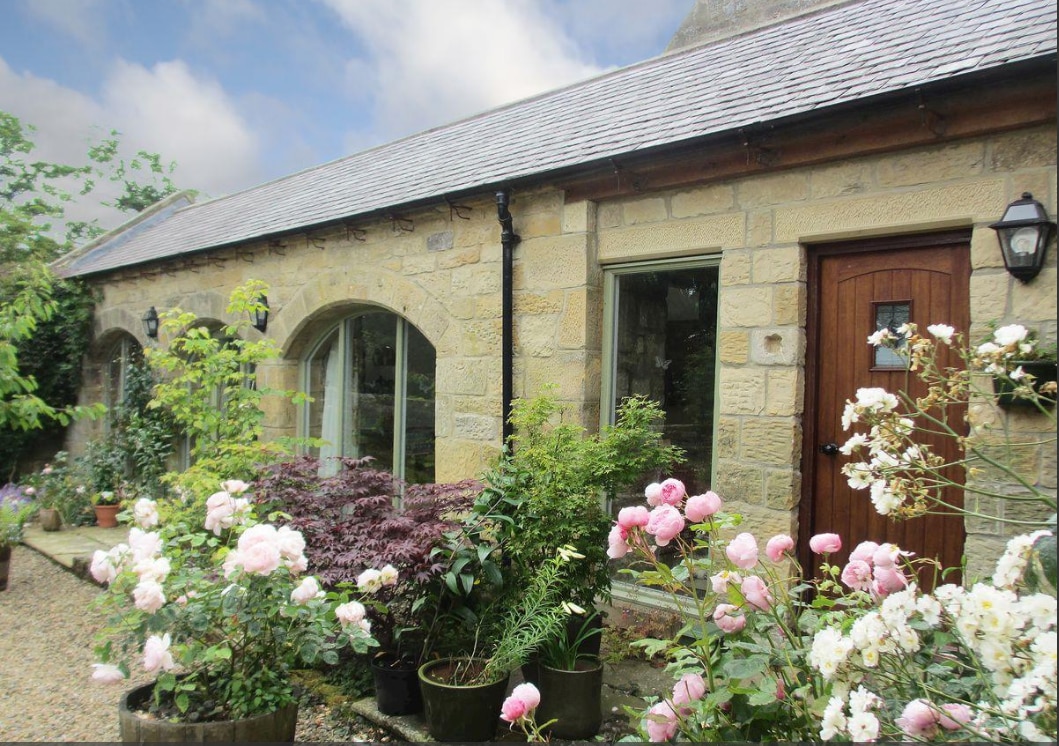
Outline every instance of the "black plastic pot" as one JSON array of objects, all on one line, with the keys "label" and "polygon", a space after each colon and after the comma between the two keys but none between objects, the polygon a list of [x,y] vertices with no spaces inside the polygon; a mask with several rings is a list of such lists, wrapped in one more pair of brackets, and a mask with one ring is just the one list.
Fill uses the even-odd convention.
[{"label": "black plastic pot", "polygon": [[463,685],[452,675],[458,665],[484,665],[484,659],[448,658],[429,662],[421,666],[418,673],[424,708],[424,715],[427,727],[432,737],[439,741],[486,741],[493,740],[498,724],[502,706],[507,690],[509,673],[505,673],[499,680],[479,685]]},{"label": "black plastic pot", "polygon": [[547,729],[553,737],[563,740],[588,740],[597,734],[602,722],[602,702],[603,664],[597,659],[583,659],[578,661],[577,669],[573,671],[553,668],[540,664],[538,687],[541,694],[541,701],[537,710],[536,721],[541,724],[556,719]]},{"label": "black plastic pot", "polygon": [[211,742],[268,742],[277,743],[294,741],[298,715],[298,704],[294,702],[276,711],[237,720],[189,723],[143,718],[136,712],[150,701],[154,683],[131,689],[123,695],[119,704],[119,729],[121,741],[125,743],[186,742],[194,743]]},{"label": "black plastic pot", "polygon": [[423,709],[417,664],[390,656],[381,656],[374,659],[371,664],[375,688],[376,706],[381,713],[389,715],[406,715],[418,713]]}]

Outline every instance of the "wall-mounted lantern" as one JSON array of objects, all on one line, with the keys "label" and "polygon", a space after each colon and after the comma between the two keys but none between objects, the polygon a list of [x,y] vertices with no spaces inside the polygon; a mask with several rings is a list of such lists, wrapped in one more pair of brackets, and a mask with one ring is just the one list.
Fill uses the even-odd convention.
[{"label": "wall-mounted lantern", "polygon": [[159,316],[154,306],[151,306],[142,319],[145,333],[148,338],[155,339],[158,337],[159,327]]},{"label": "wall-mounted lantern", "polygon": [[254,328],[263,333],[266,331],[267,327],[269,312],[269,307],[266,295],[261,295],[259,299],[259,306],[249,312],[251,324]]},{"label": "wall-mounted lantern", "polygon": [[1008,205],[1001,220],[988,226],[996,230],[1007,271],[1023,282],[1027,282],[1037,275],[1043,265],[1049,244],[1056,231],[1056,223],[1049,220],[1044,206],[1033,198],[1031,193],[1024,192],[1021,198]]}]

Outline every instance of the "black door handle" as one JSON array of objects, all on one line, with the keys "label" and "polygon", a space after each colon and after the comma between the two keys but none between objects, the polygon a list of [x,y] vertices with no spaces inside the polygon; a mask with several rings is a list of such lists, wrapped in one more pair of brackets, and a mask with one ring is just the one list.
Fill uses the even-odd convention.
[{"label": "black door handle", "polygon": [[822,454],[826,455],[833,456],[839,453],[839,447],[837,443],[832,442],[828,442],[819,446],[819,450]]}]

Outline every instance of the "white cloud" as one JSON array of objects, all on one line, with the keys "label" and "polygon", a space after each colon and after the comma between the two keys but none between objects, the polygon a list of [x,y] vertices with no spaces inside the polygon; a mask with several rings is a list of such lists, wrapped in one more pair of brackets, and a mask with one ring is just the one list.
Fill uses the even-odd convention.
[{"label": "white cloud", "polygon": [[26,0],[21,4],[30,15],[88,47],[103,47],[106,41],[105,35],[106,29],[104,7],[104,0]]},{"label": "white cloud", "polygon": [[358,97],[367,94],[373,99],[371,131],[352,133],[348,140],[360,146],[442,124],[565,85],[602,72],[602,68],[585,60],[579,48],[537,1],[520,0],[320,0],[337,13],[345,26],[359,36],[369,55],[347,61],[349,87]]},{"label": "white cloud", "polygon": [[[28,73],[18,74],[0,57],[0,107],[37,128],[30,138],[36,145],[33,158],[52,162],[84,164],[88,147],[115,129],[119,131],[123,154],[127,159],[140,150],[159,153],[164,162],[176,161],[177,166],[173,180],[179,187],[197,189],[206,194],[219,195],[260,182],[262,178],[258,137],[241,115],[237,105],[215,81],[194,76],[182,61],[159,63],[149,69],[120,59],[115,62],[104,79],[98,99]],[[102,184],[96,195],[68,212],[79,219],[99,218],[103,225],[110,228],[128,218],[100,206],[97,200],[114,196],[113,190]]]}]

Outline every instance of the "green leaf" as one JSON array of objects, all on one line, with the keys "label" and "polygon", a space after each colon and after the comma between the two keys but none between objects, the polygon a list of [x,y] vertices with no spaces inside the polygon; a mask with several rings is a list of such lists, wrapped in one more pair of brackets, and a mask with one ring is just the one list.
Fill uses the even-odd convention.
[{"label": "green leaf", "polygon": [[750,657],[730,659],[724,663],[723,668],[726,674],[733,679],[743,679],[758,675],[766,670],[768,665],[768,659],[762,656],[750,656]]}]

